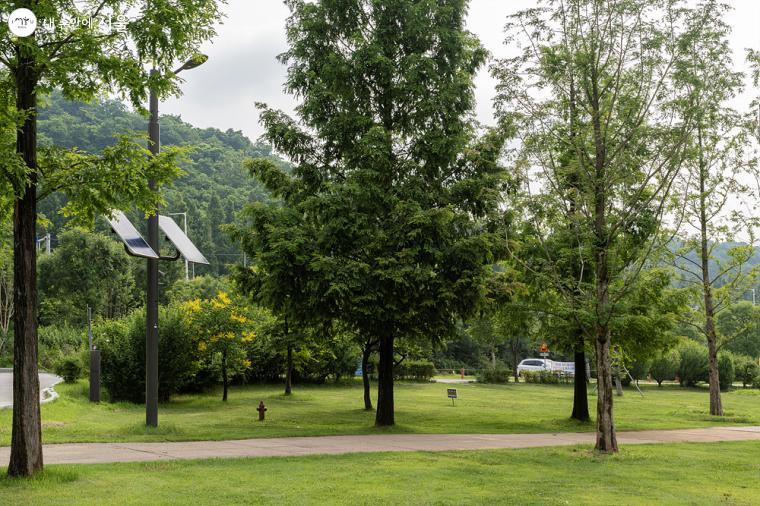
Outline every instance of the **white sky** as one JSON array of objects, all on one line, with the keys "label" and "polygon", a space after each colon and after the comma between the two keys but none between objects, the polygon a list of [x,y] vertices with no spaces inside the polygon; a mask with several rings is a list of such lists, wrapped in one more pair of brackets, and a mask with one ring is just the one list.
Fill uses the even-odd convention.
[{"label": "white sky", "polygon": [[[186,81],[183,85],[184,95],[178,99],[172,98],[162,104],[161,112],[181,115],[184,120],[196,126],[240,130],[254,141],[262,133],[254,103],[260,101],[291,114],[295,105],[294,99],[282,91],[286,68],[276,60],[276,56],[286,50],[284,27],[288,12],[281,0],[229,0],[224,9],[227,17],[219,28],[217,37],[202,50],[211,57],[205,65],[183,75]],[[471,0],[467,28],[478,36],[485,47],[497,58],[509,54],[503,43],[503,29],[508,14],[536,5],[532,0]],[[750,47],[760,49],[760,0],[727,0],[734,9],[726,20],[733,28],[731,39],[735,54],[734,62],[740,70],[744,68],[744,49]],[[476,78],[477,116],[482,123],[491,125],[494,84],[485,67]],[[739,108],[746,107],[753,90],[748,90],[734,106]]]}]

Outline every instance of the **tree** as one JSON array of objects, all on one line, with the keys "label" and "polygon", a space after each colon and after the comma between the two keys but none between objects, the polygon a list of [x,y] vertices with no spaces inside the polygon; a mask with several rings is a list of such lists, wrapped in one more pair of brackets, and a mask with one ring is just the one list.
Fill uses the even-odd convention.
[{"label": "tree", "polygon": [[745,355],[738,355],[735,361],[736,376],[742,383],[744,389],[747,385],[751,385],[760,372],[760,366],[755,359],[752,358]]},{"label": "tree", "polygon": [[253,340],[255,336],[250,327],[250,320],[245,314],[245,309],[239,303],[235,303],[226,292],[218,292],[213,299],[200,300],[198,299],[184,303],[189,315],[189,325],[196,339],[198,351],[209,356],[213,360],[215,355],[220,356],[220,364],[223,386],[223,394],[222,401],[226,402],[228,398],[229,373],[242,374],[251,364],[246,355],[245,346]]},{"label": "tree", "polygon": [[[63,211],[90,222],[96,214],[107,214],[113,209],[134,204],[143,211],[154,209],[160,199],[145,183],[149,177],[162,185],[176,175],[176,152],[168,151],[158,157],[152,157],[133,140],[123,138],[100,155],[88,155],[78,151],[52,148],[37,152],[37,115],[38,97],[58,87],[66,98],[91,99],[103,91],[128,96],[135,106],[145,101],[148,85],[162,95],[178,91],[176,77],[172,71],[176,61],[192,56],[202,42],[214,36],[212,25],[219,18],[216,2],[189,2],[174,0],[153,0],[148,8],[135,14],[131,0],[90,0],[74,3],[67,0],[0,1],[0,9],[5,13],[21,7],[32,8],[38,17],[57,26],[51,30],[38,29],[37,33],[27,37],[12,36],[6,23],[0,27],[0,62],[3,66],[0,102],[0,127],[3,132],[15,132],[15,147],[7,136],[3,140],[2,171],[6,185],[14,195],[14,405],[9,476],[29,476],[42,468],[42,455],[37,362],[37,297],[36,246],[37,202],[57,190],[70,198]],[[112,18],[133,15],[125,30],[97,30],[83,25],[78,20]],[[150,60],[159,72],[152,75],[142,65]]]},{"label": "tree", "polygon": [[86,322],[86,306],[91,306],[93,314],[108,318],[119,318],[135,307],[135,283],[129,260],[121,244],[108,237],[79,229],[69,230],[58,236],[58,247],[49,255],[41,257],[39,261],[40,323],[44,325],[67,323],[83,326]]},{"label": "tree", "polygon": [[757,360],[760,356],[760,308],[750,302],[744,301],[727,306],[716,314],[717,335],[729,337],[724,343],[725,348],[736,353],[747,355]]},{"label": "tree", "polygon": [[[673,67],[679,64],[692,33],[683,30],[683,7],[674,1],[619,0],[605,3],[594,0],[548,1],[545,5],[515,14],[507,27],[507,42],[524,48],[518,56],[498,61],[491,72],[499,80],[496,103],[502,120],[513,124],[522,139],[514,163],[525,172],[525,192],[533,203],[528,217],[539,248],[544,250],[547,266],[572,250],[543,248],[545,238],[558,228],[573,236],[568,245],[579,252],[578,276],[568,277],[561,270],[545,278],[571,311],[575,323],[595,346],[598,376],[596,449],[606,452],[617,452],[613,407],[610,347],[612,322],[622,300],[647,260],[668,203],[668,196],[692,126],[688,115],[675,108]],[[537,184],[527,184],[540,178],[539,198],[532,200]]]},{"label": "tree", "polygon": [[[471,315],[480,302],[491,263],[499,259],[503,249],[494,223],[505,173],[498,161],[506,135],[500,130],[488,130],[479,136],[472,121],[474,76],[485,61],[486,52],[464,27],[467,1],[347,0],[341,2],[288,0],[292,12],[287,25],[289,48],[280,58],[290,66],[285,89],[303,99],[297,110],[305,130],[285,114],[260,106],[266,139],[295,165],[290,175],[266,160],[253,160],[249,168],[281,202],[270,206],[252,205],[244,213],[237,236],[254,262],[253,268],[241,271],[242,282],[267,295],[272,305],[285,307],[284,294],[289,293],[291,313],[315,313],[341,319],[353,332],[378,341],[378,394],[376,426],[394,425],[393,369],[396,338],[425,341],[441,339],[455,332],[457,319]],[[303,285],[304,291],[291,291],[294,284]]]},{"label": "tree", "polygon": [[[731,28],[722,20],[730,7],[715,0],[709,0],[700,4],[700,11],[691,12],[688,19],[688,28],[693,34],[685,40],[687,52],[676,73],[678,86],[688,98],[683,107],[688,108],[695,126],[689,138],[689,147],[677,185],[683,234],[688,238],[676,252],[677,266],[693,289],[696,299],[696,308],[683,319],[695,325],[707,341],[710,391],[710,415],[723,416],[719,374],[718,353],[726,343],[737,336],[722,336],[716,324],[717,315],[745,293],[752,286],[759,272],[757,268],[746,268],[755,251],[751,243],[758,220],[732,204],[737,200],[753,200],[757,198],[743,181],[758,176],[755,170],[756,160],[748,156],[751,127],[728,104],[743,88],[744,74],[734,71],[728,36]],[[732,240],[738,231],[750,238],[750,243],[730,248],[727,261],[720,261],[713,252],[721,242]],[[717,269],[710,269],[715,261]]]},{"label": "tree", "polygon": [[658,383],[658,387],[661,387],[663,381],[670,381],[675,379],[680,358],[677,351],[672,350],[667,352],[662,352],[652,360],[649,371],[653,379]]}]

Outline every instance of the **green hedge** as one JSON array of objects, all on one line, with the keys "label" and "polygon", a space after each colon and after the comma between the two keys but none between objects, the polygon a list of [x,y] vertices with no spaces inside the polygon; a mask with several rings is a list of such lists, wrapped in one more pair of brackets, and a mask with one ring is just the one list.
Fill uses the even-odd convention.
[{"label": "green hedge", "polygon": [[524,379],[526,383],[556,384],[563,382],[567,382],[571,377],[558,371],[523,371],[519,374]]},{"label": "green hedge", "polygon": [[[111,400],[141,403],[145,401],[145,312],[144,308],[134,312],[122,319],[99,322],[93,329],[97,345],[101,350],[101,365],[103,386],[107,389]],[[199,364],[196,347],[187,331],[182,307],[176,305],[159,308],[159,399],[163,402],[168,401],[171,395],[192,383]]]},{"label": "green hedge", "polygon": [[402,380],[411,380],[423,382],[429,381],[438,373],[432,361],[428,360],[409,360],[407,359],[394,368],[394,378]]},{"label": "green hedge", "polygon": [[73,358],[66,358],[59,361],[54,368],[56,374],[62,377],[66,383],[74,383],[82,375],[83,369],[81,360],[77,357]]},{"label": "green hedge", "polygon": [[477,382],[482,383],[505,384],[509,382],[512,371],[507,368],[498,366],[481,370],[477,376]]}]

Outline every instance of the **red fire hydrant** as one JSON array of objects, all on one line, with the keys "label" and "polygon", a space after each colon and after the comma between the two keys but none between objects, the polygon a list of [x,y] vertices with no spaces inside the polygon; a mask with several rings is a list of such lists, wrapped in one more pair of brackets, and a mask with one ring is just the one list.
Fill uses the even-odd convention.
[{"label": "red fire hydrant", "polygon": [[259,413],[259,421],[264,421],[265,419],[265,413],[267,410],[263,401],[260,401],[259,405],[256,409]]}]

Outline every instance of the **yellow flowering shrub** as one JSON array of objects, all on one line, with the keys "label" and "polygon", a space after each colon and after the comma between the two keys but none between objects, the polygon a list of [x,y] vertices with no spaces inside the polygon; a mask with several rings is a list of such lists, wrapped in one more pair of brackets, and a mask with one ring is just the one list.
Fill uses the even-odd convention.
[{"label": "yellow flowering shrub", "polygon": [[224,389],[223,400],[227,398],[228,375],[240,374],[252,365],[246,354],[246,346],[256,338],[251,321],[246,315],[247,308],[228,294],[220,290],[214,298],[205,300],[196,299],[184,303],[188,325],[192,332],[197,344],[198,352],[207,360],[211,362],[217,359],[221,361],[221,370]]}]

